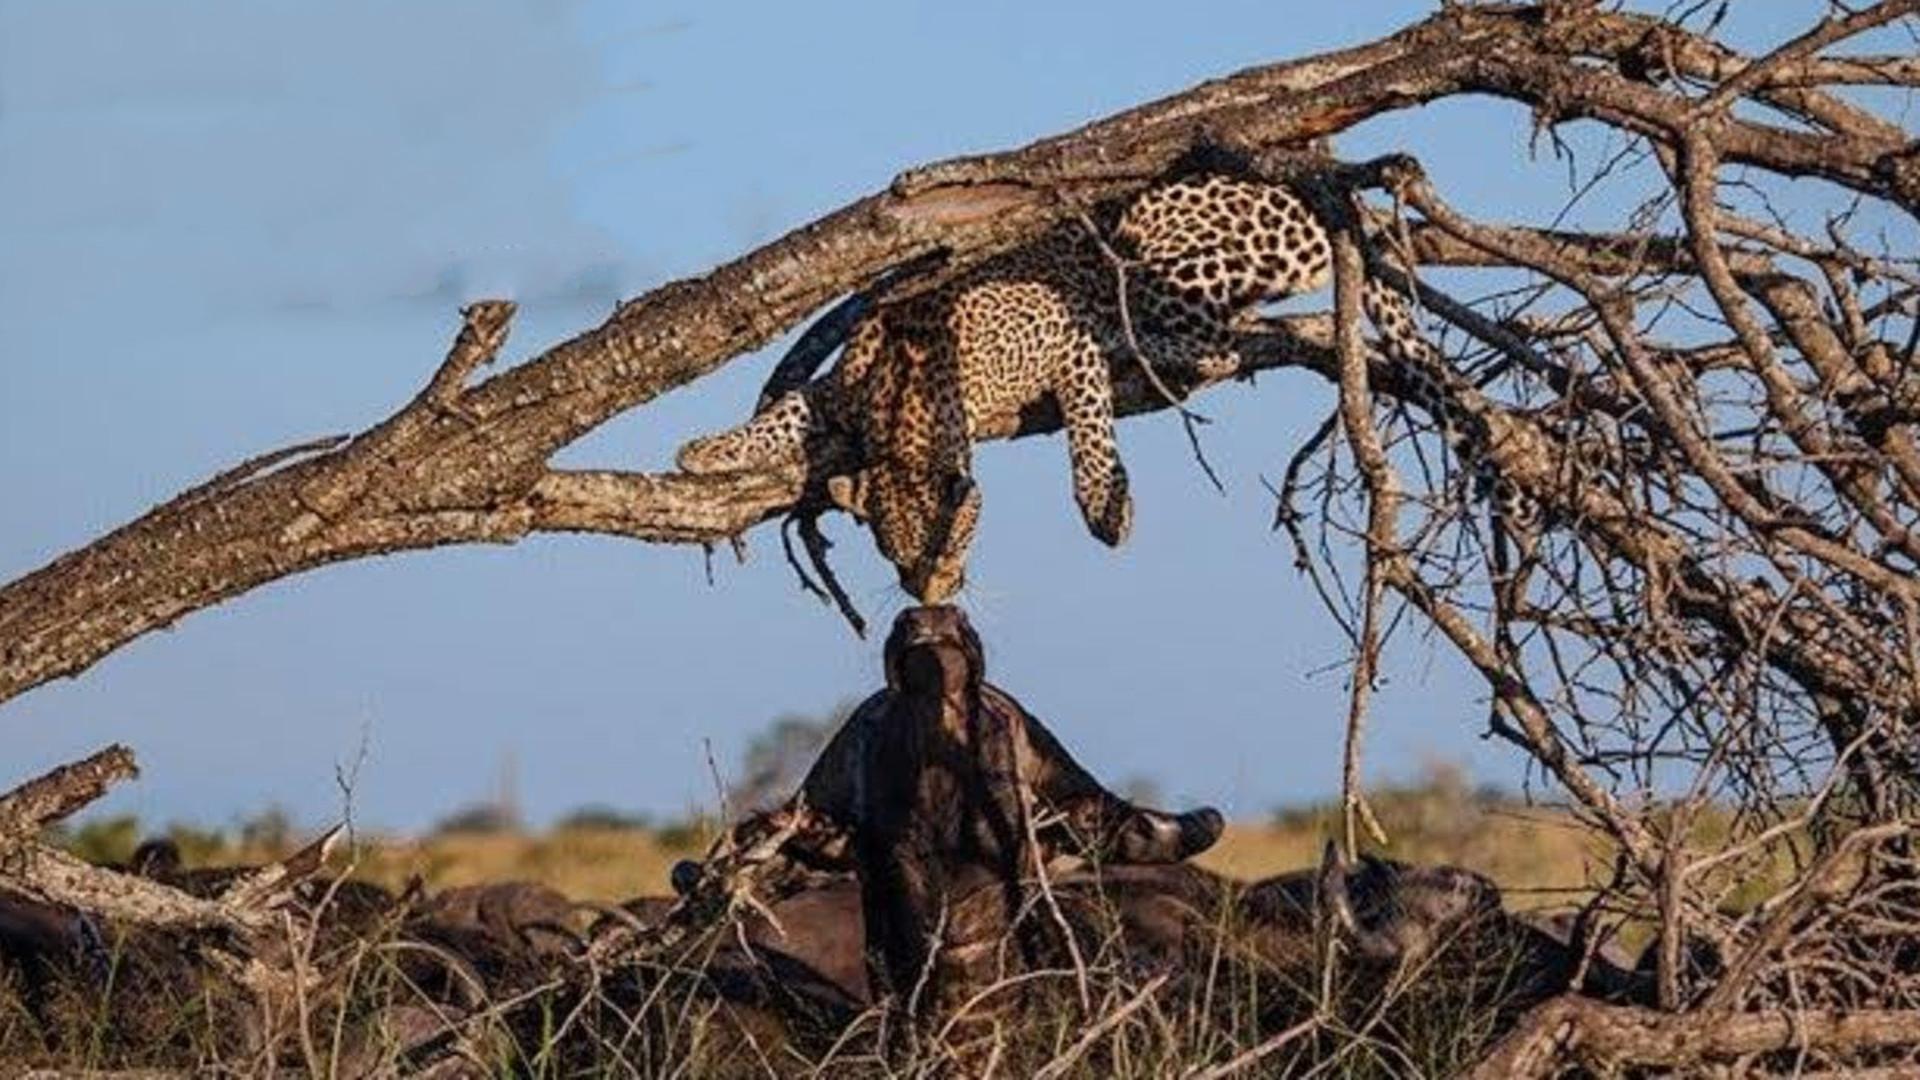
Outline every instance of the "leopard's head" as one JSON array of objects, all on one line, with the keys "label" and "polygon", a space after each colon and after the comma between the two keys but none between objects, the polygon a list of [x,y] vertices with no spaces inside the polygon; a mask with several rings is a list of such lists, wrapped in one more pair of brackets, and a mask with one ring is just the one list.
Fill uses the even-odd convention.
[{"label": "leopard's head", "polygon": [[878,472],[870,477],[864,500],[870,526],[880,551],[896,568],[901,586],[921,603],[942,604],[958,593],[966,581],[966,557],[979,521],[980,493],[971,478],[957,473],[944,482],[923,483]]}]

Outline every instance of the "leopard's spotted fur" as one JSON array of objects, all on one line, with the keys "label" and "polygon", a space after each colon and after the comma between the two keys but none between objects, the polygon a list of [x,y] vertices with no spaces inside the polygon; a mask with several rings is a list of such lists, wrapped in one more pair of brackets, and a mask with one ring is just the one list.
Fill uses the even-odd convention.
[{"label": "leopard's spotted fur", "polygon": [[[924,602],[940,602],[959,589],[981,502],[969,469],[974,440],[1013,432],[1024,410],[1053,398],[1067,435],[1075,495],[1091,533],[1111,546],[1125,540],[1133,516],[1126,475],[1114,443],[1110,365],[1134,363],[1126,328],[1147,358],[1170,380],[1236,370],[1233,324],[1253,306],[1321,288],[1330,281],[1331,247],[1326,229],[1299,195],[1281,186],[1210,174],[1151,187],[1126,207],[1113,230],[1113,249],[1127,262],[1127,315],[1123,320],[1112,260],[1080,223],[1065,224],[1031,244],[990,260],[937,289],[877,307],[851,333],[840,362],[827,376],[783,397],[739,428],[690,442],[679,452],[679,467],[694,473],[728,472],[805,461],[808,440],[831,433],[853,436],[867,465],[849,502],[868,517],[879,549],[896,566],[905,589]],[[1437,366],[1438,354],[1420,337],[1403,296],[1369,277],[1364,304],[1390,356]]]}]

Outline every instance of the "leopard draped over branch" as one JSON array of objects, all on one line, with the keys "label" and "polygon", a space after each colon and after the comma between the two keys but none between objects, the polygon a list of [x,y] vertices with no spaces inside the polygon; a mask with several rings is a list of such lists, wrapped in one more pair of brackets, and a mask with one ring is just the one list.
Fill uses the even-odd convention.
[{"label": "leopard draped over branch", "polygon": [[[1170,386],[1239,368],[1234,335],[1259,305],[1324,288],[1332,275],[1328,228],[1300,193],[1280,184],[1211,172],[1162,183],[1103,215],[1105,222],[1064,222],[1035,242],[990,260],[933,290],[876,305],[853,328],[838,364],[825,376],[777,399],[745,424],[686,444],[677,459],[687,473],[718,473],[805,463],[812,442],[832,435],[850,440],[864,465],[851,484],[836,489],[847,509],[867,519],[881,553],[896,566],[902,587],[922,602],[942,602],[964,585],[966,556],[979,520],[980,495],[971,477],[972,442],[1017,428],[1023,412],[1052,400],[1066,429],[1075,496],[1092,535],[1116,547],[1131,530],[1132,504],[1113,433],[1112,372],[1145,361]],[[1369,275],[1363,304],[1388,356],[1422,371],[1444,366],[1437,351],[1420,334],[1406,296]],[[1112,234],[1108,244],[1088,228]]]}]

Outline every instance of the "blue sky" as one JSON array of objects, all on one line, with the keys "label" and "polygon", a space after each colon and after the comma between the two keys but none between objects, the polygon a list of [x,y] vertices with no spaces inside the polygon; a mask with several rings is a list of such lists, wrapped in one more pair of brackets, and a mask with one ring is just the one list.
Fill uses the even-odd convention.
[{"label": "blue sky", "polygon": [[[374,2],[0,0],[0,485],[10,496],[0,532],[0,580],[18,576],[252,452],[373,423],[413,394],[444,349],[463,299],[504,294],[522,302],[511,354],[521,358],[601,318],[616,299],[707,268],[876,187],[909,164],[1017,144],[1244,66],[1371,39],[1427,12],[1427,3],[700,4]],[[817,712],[878,684],[878,652],[795,588],[772,533],[754,534],[747,565],[719,558],[709,587],[700,551],[569,536],[360,562],[280,582],[134,643],[82,676],[0,706],[10,774],[23,776],[116,739],[135,746],[146,772],[102,809],[217,824],[274,803],[310,824],[340,813],[336,768],[366,752],[354,789],[355,816],[374,827],[413,828],[487,792],[509,759],[534,822],[591,802],[671,814],[714,802],[705,746],[725,770],[750,735],[781,711]],[[1077,519],[1057,438],[982,450],[986,514],[966,602],[990,645],[995,679],[1021,697],[1103,776],[1152,775],[1174,803],[1211,802],[1240,817],[1335,789],[1344,700],[1343,645],[1275,533],[1260,476],[1274,476],[1332,399],[1315,378],[1282,374],[1205,399],[1207,449],[1229,484],[1224,498],[1207,486],[1170,415],[1127,422],[1121,436],[1139,501],[1134,539],[1116,553],[1090,539]],[[1463,101],[1370,124],[1341,143],[1348,157],[1401,148],[1420,154],[1457,206],[1495,216],[1550,215],[1566,192],[1562,165],[1525,159],[1527,116],[1508,105]],[[1430,758],[1465,762],[1482,778],[1517,783],[1516,756],[1479,738],[1485,711],[1473,682],[1445,650],[1403,633],[1377,704],[1368,766],[1376,778],[1406,776]],[[567,451],[562,463],[658,469],[681,440],[743,416],[770,360],[761,356],[651,404]],[[880,626],[906,601],[866,539],[838,522],[839,565],[860,604]],[[1736,12],[1754,42],[1776,41],[1811,4],[1781,1]]]}]

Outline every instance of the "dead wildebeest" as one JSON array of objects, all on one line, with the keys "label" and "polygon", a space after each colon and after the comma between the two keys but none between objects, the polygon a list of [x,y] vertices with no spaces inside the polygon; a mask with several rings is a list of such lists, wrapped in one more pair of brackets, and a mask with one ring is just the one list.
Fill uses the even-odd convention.
[{"label": "dead wildebeest", "polygon": [[581,945],[582,936],[578,923],[583,912],[581,906],[554,888],[530,882],[518,881],[461,886],[444,890],[420,904],[414,922],[484,933],[499,942],[536,956],[555,959],[566,957]]},{"label": "dead wildebeest", "polygon": [[[981,679],[967,698],[985,714],[984,721],[1011,740],[1018,783],[1031,798],[1035,830],[1045,854],[1104,864],[1153,864],[1178,862],[1209,849],[1219,838],[1225,823],[1218,811],[1206,806],[1179,815],[1139,806],[1109,791],[1070,755],[1046,724],[1003,689]],[[887,686],[861,702],[820,753],[789,805],[802,805],[814,812],[807,831],[784,844],[783,853],[807,867],[839,872],[852,866],[851,838],[877,809],[866,778],[885,769],[879,753],[911,695],[903,690],[900,663],[908,648],[901,636],[942,633],[926,612],[950,612],[955,642],[971,642],[977,656],[980,641],[958,608],[934,608],[903,611],[884,658]],[[779,813],[742,822],[734,843],[741,846]]]},{"label": "dead wildebeest", "polygon": [[[0,897],[0,1003],[11,993],[24,1014],[0,1025],[6,1039],[0,1053],[18,1059],[83,1044],[105,1064],[124,1056],[189,1053],[215,1043],[230,1051],[244,1042],[242,1001],[231,982],[202,964],[203,936],[112,925],[93,914],[9,893]],[[210,1039],[206,1025],[185,1018],[220,1013],[227,1022]]]},{"label": "dead wildebeest", "polygon": [[414,948],[402,948],[401,968],[426,997],[472,1010],[545,982],[570,963],[584,939],[578,924],[584,909],[556,889],[528,882],[506,882],[454,887],[420,902],[399,928],[397,937]]},{"label": "dead wildebeest", "polygon": [[[1044,722],[1003,689],[982,680],[977,701],[994,728],[1011,736],[1018,781],[1031,799],[1032,821],[1044,855],[1058,870],[1089,862],[1103,865],[1175,863],[1205,851],[1218,840],[1225,823],[1218,811],[1206,806],[1179,815],[1139,806],[1109,791],[1068,753]],[[808,873],[839,874],[854,869],[853,837],[875,809],[865,778],[881,767],[877,755],[883,733],[892,726],[902,700],[897,666],[888,658],[888,686],[863,700],[822,750],[795,794],[784,806],[742,820],[717,847],[744,852],[780,828],[799,825],[777,848],[786,868],[796,871],[797,887],[805,888]],[[683,895],[698,892],[701,864],[687,860],[675,868],[674,890]],[[958,626],[965,626],[965,617],[954,611]]]},{"label": "dead wildebeest", "polygon": [[[582,941],[579,906],[557,890],[524,881],[453,887],[425,897],[416,882],[401,898],[369,883],[315,878],[298,883],[290,907],[297,920],[317,933],[313,964],[324,971],[353,951],[369,949],[391,961],[385,965],[351,965],[363,971],[375,1006],[350,1027],[347,1054],[350,1060],[379,1060],[385,1052],[433,1044],[448,1033],[448,1023],[547,983],[567,967]],[[251,867],[188,868],[172,842],[162,839],[142,844],[126,868],[197,896],[215,896],[258,868]]]},{"label": "dead wildebeest", "polygon": [[1483,876],[1455,866],[1418,866],[1367,855],[1349,866],[1329,844],[1320,865],[1248,883],[1237,882],[1193,865],[1108,867],[1078,872],[1054,881],[1054,892],[1071,907],[1076,926],[1094,927],[1106,916],[1122,957],[1137,965],[1176,967],[1223,944],[1274,968],[1314,963],[1324,938],[1338,938],[1343,952],[1366,964],[1382,966],[1415,962],[1432,953],[1460,928],[1500,915],[1501,899],[1497,888]]},{"label": "dead wildebeest", "polygon": [[[1272,1029],[1302,1018],[1288,1009],[1316,1007],[1312,995],[1283,989],[1311,986],[1332,942],[1337,942],[1342,966],[1364,988],[1403,975],[1420,975],[1460,1003],[1472,998],[1508,1015],[1571,988],[1615,1000],[1632,1000],[1637,981],[1603,954],[1589,959],[1580,986],[1569,985],[1581,967],[1579,949],[1528,919],[1505,912],[1497,887],[1481,875],[1453,866],[1419,866],[1369,856],[1347,865],[1329,850],[1321,865],[1243,884],[1190,864],[1090,867],[1053,878],[1050,889],[1084,957],[1104,968],[1170,976],[1174,992],[1204,993],[1210,983],[1233,976],[1282,992],[1255,994],[1272,1013],[1261,1018]],[[765,916],[750,913],[707,959],[709,981],[728,1000],[780,1009],[812,1026],[825,1018],[851,1019],[874,1001],[863,978],[864,928],[857,882],[844,875],[816,875],[814,886],[771,903]],[[1050,967],[1070,963],[1056,943],[1040,957]],[[1025,919],[1044,918],[1029,907]]]},{"label": "dead wildebeest", "polygon": [[1325,960],[1327,943],[1336,942],[1343,965],[1371,978],[1407,972],[1463,992],[1478,986],[1490,1002],[1509,1012],[1571,989],[1620,1002],[1637,1000],[1643,983],[1603,949],[1588,957],[1570,934],[1535,917],[1507,912],[1498,888],[1483,875],[1459,867],[1415,865],[1369,855],[1347,864],[1329,844],[1320,866],[1241,885],[1195,867],[1117,867],[1063,878],[1054,891],[1076,907],[1076,926],[1097,922],[1104,912],[1109,932],[1125,960],[1205,971],[1209,958],[1224,949],[1270,970],[1306,970]]},{"label": "dead wildebeest", "polygon": [[[1022,951],[1003,947],[1023,900],[1023,884],[1057,856],[1108,863],[1173,863],[1206,849],[1218,838],[1224,823],[1216,810],[1202,809],[1177,816],[1135,806],[1104,789],[1013,697],[985,682],[983,648],[964,615],[953,607],[912,608],[899,615],[884,651],[887,686],[861,704],[821,754],[788,805],[740,824],[721,846],[744,852],[784,826],[788,831],[777,852],[789,874],[785,883],[763,882],[770,900],[808,888],[817,876],[856,871],[863,889],[870,981],[905,1012],[946,1017],[968,1005],[971,1018],[950,1029],[964,1040],[989,1023],[1008,1000],[975,1001]],[[702,890],[698,863],[676,869],[676,887],[693,895]]]},{"label": "dead wildebeest", "polygon": [[[683,952],[683,965],[695,970],[724,999],[739,1004],[773,1007],[809,1026],[834,1031],[874,1004],[869,975],[860,881],[853,874],[818,874],[811,885],[739,913],[738,922]],[[643,921],[663,916],[675,902],[666,897],[641,897],[620,906]]]},{"label": "dead wildebeest", "polygon": [[[297,925],[315,932],[310,964],[318,971],[357,970],[358,1001],[338,1003],[354,1017],[344,1028],[343,1059],[348,1076],[410,1064],[418,1053],[430,1058],[447,1045],[496,1036],[498,1031],[478,1024],[471,1033],[460,1031],[459,1021],[553,979],[566,966],[579,942],[577,905],[553,889],[523,881],[454,887],[426,896],[417,879],[399,897],[371,883],[312,876],[296,884],[287,908]],[[173,842],[163,838],[144,842],[124,868],[199,897],[214,897],[260,868],[251,866],[187,867]],[[365,964],[355,955],[384,957],[383,963]]]}]

